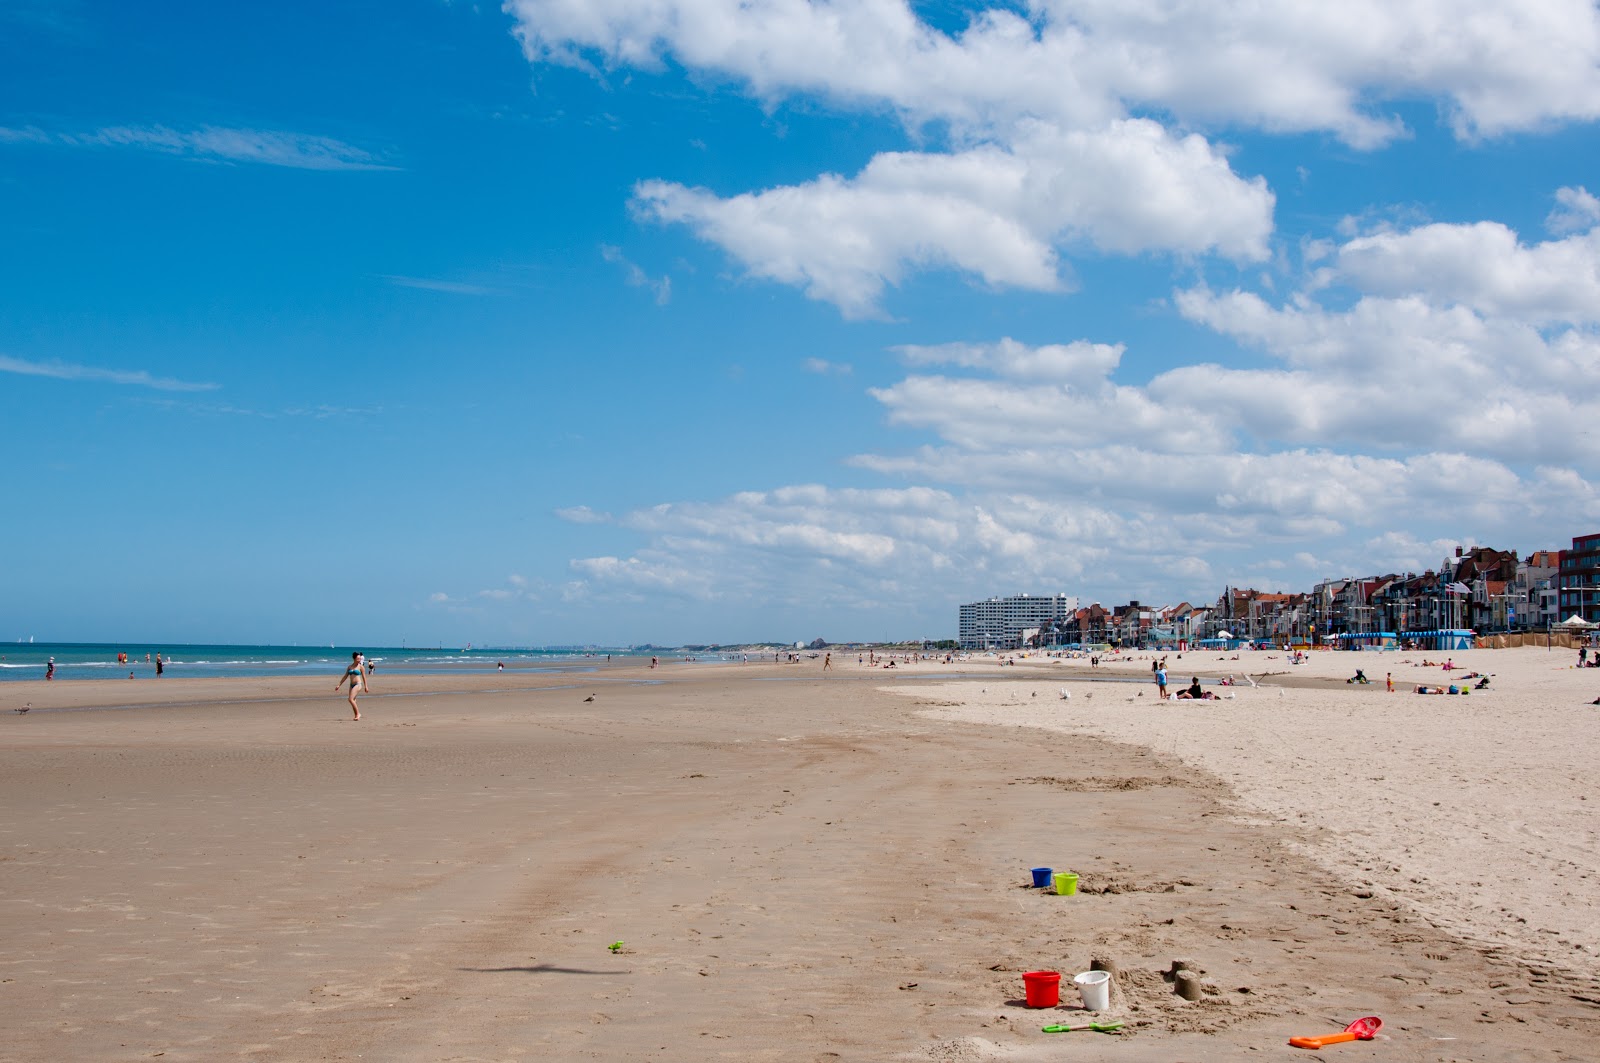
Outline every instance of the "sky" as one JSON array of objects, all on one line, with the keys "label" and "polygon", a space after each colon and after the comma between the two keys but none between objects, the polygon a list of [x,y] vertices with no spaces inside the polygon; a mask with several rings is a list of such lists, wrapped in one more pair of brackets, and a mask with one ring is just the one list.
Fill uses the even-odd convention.
[{"label": "sky", "polygon": [[959,603],[1018,592],[1159,605],[1213,599],[1226,586],[1303,591],[1320,579],[1434,568],[1457,544],[1556,549],[1600,526],[1600,150],[1600,16],[1592,2],[1216,0],[548,0],[134,5],[68,0],[0,0],[0,433],[12,482],[0,536],[0,639],[521,645],[951,638]]}]

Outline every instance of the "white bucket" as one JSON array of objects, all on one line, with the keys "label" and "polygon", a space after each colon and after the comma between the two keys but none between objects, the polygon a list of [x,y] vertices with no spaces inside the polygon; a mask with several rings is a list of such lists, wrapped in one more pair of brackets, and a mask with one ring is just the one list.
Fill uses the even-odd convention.
[{"label": "white bucket", "polygon": [[1108,1009],[1109,1003],[1111,973],[1106,971],[1090,971],[1075,975],[1074,982],[1079,990],[1084,1008],[1089,1011],[1096,1012]]}]

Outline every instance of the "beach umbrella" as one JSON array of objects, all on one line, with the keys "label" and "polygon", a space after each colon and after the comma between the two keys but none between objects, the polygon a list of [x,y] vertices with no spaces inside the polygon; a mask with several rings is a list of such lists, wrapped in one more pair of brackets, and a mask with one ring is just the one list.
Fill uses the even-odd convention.
[{"label": "beach umbrella", "polygon": [[1574,629],[1589,629],[1594,628],[1600,625],[1595,624],[1587,621],[1579,614],[1574,614],[1566,620],[1557,625],[1565,628]]}]

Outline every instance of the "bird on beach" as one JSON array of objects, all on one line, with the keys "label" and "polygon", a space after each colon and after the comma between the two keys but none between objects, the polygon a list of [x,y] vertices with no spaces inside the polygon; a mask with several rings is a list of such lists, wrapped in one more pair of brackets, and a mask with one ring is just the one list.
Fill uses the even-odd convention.
[{"label": "bird on beach", "polygon": [[31,710],[31,701],[23,707],[13,710],[18,714],[25,714]]},{"label": "bird on beach", "polygon": [[1059,692],[1061,700],[1070,700],[1072,696],[1071,692],[1066,688],[1062,687]]},{"label": "bird on beach", "polygon": [[591,694],[583,700],[586,702],[595,702],[595,695]]}]

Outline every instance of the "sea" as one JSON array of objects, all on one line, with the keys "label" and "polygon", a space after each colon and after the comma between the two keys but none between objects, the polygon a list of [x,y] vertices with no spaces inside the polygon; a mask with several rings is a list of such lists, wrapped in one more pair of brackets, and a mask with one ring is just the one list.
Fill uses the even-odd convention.
[{"label": "sea", "polygon": [[[165,678],[200,677],[261,677],[341,674],[354,650],[359,649],[376,665],[377,674],[400,673],[415,675],[497,672],[502,663],[507,671],[587,672],[609,657],[645,657],[666,652],[658,649],[546,649],[371,647],[308,646],[70,643],[0,643],[0,682],[43,679],[50,659],[55,661],[55,680],[134,678],[155,678],[155,655],[161,655]],[[127,654],[127,664],[118,661],[120,654]]]}]

